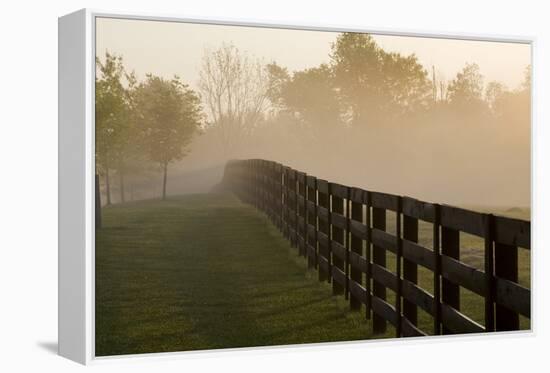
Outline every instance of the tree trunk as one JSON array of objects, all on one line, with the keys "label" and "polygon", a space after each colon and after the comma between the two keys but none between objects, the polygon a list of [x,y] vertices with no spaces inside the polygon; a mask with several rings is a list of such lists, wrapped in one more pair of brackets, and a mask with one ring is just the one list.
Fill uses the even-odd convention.
[{"label": "tree trunk", "polygon": [[125,191],[124,180],[124,176],[123,172],[119,171],[119,176],[120,194],[120,198],[122,203],[126,202],[125,201]]},{"label": "tree trunk", "polygon": [[101,226],[101,198],[100,185],[100,181],[99,174],[96,173],[95,176],[95,228],[100,230]]},{"label": "tree trunk", "polygon": [[166,198],[166,193],[167,175],[167,168],[168,162],[165,162],[163,166],[164,175],[163,176],[163,184],[162,195],[162,199],[165,200]]},{"label": "tree trunk", "polygon": [[110,185],[109,174],[109,170],[106,166],[105,176],[106,180],[106,196],[107,198],[106,205],[111,205],[111,200]]}]

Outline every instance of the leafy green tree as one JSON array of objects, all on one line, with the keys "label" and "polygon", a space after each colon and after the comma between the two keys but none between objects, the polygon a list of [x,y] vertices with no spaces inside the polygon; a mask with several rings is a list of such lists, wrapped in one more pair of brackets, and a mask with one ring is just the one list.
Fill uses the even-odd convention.
[{"label": "leafy green tree", "polygon": [[140,145],[140,136],[139,129],[137,125],[139,111],[136,100],[136,95],[138,84],[137,78],[133,72],[129,73],[125,73],[125,89],[126,115],[125,120],[126,120],[123,152],[118,163],[117,172],[119,179],[120,199],[123,203],[125,201],[126,185],[126,175],[135,175],[141,173],[146,167],[145,161],[147,161],[141,152]]},{"label": "leafy green tree", "polygon": [[403,56],[398,53],[389,53],[380,48],[371,35],[359,33],[342,33],[332,45],[331,63],[334,73],[335,85],[338,89],[343,101],[352,113],[352,125],[370,125],[377,124],[406,115],[425,106],[428,100],[430,91],[430,83],[427,77],[427,73],[415,55]]},{"label": "leafy green tree", "polygon": [[[106,52],[104,62],[96,57],[96,92],[95,101],[96,141],[96,163],[99,172],[105,176],[107,204],[111,204],[111,192],[110,171],[117,170],[122,176],[127,146],[130,142],[129,129],[127,92],[123,84],[125,73],[122,57]],[[123,193],[123,187],[120,192]]]},{"label": "leafy green tree", "polygon": [[328,65],[324,64],[317,67],[295,72],[292,77],[284,75],[283,70],[273,63],[267,67],[270,74],[270,99],[283,110],[298,118],[302,124],[315,131],[323,129],[336,128],[341,121],[340,118],[341,113],[338,95],[337,91],[334,86],[334,81],[331,69]]},{"label": "leafy green tree", "polygon": [[135,97],[135,107],[139,112],[136,119],[140,132],[140,146],[150,161],[157,163],[161,168],[163,173],[162,194],[162,199],[166,198],[167,173],[169,163],[183,158],[189,151],[188,146],[201,125],[203,117],[199,96],[176,76],[170,80],[149,74],[146,79],[136,88]]}]

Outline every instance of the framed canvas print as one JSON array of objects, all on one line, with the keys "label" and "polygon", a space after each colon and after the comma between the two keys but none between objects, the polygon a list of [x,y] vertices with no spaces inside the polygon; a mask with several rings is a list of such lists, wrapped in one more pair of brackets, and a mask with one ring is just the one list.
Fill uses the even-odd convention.
[{"label": "framed canvas print", "polygon": [[372,30],[315,28],[304,25],[253,24],[212,20],[130,15],[82,10],[59,19],[59,354],[82,363],[113,356],[370,340],[422,338],[507,332],[528,333],[531,329],[531,39],[376,32]]}]

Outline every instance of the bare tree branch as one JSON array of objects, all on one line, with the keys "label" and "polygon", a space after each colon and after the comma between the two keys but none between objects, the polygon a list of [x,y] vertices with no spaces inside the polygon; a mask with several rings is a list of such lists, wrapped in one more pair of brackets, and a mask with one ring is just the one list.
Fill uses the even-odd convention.
[{"label": "bare tree branch", "polygon": [[218,133],[225,156],[232,156],[241,142],[248,138],[263,116],[268,104],[267,96],[268,80],[264,67],[260,61],[250,57],[231,44],[223,44],[220,48],[213,50],[206,49],[202,61],[198,86],[203,98],[207,111],[209,123]]}]

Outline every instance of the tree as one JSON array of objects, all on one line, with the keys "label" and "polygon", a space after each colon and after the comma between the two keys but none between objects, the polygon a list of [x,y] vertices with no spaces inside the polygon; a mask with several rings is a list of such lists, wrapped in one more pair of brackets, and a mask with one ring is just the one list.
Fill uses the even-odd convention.
[{"label": "tree", "polygon": [[487,84],[485,91],[485,99],[492,113],[495,114],[499,113],[502,109],[503,97],[509,92],[504,84],[497,81],[492,81]]},{"label": "tree", "polygon": [[525,91],[530,93],[531,87],[532,74],[532,70],[531,65],[529,65],[525,68],[524,73],[524,79],[521,85],[520,90]]},{"label": "tree", "polygon": [[291,80],[291,76],[286,67],[282,67],[275,62],[273,62],[266,65],[266,69],[268,78],[268,85],[266,93],[267,96],[274,108],[278,110],[285,110],[286,104],[284,101],[283,89],[286,87]]},{"label": "tree", "polygon": [[[125,158],[125,152],[130,141],[128,116],[129,112],[126,91],[123,85],[125,74],[122,57],[106,52],[104,63],[96,57],[96,97],[95,113],[96,129],[96,163],[99,170],[105,177],[107,204],[111,204],[111,194],[110,171],[116,169],[122,175]],[[122,182],[121,199],[124,200]]]},{"label": "tree", "polygon": [[335,84],[339,91],[343,101],[349,108],[352,114],[352,125],[378,124],[397,117],[402,117],[416,110],[425,105],[429,99],[430,89],[430,83],[427,78],[427,73],[415,55],[403,56],[398,53],[389,53],[380,48],[371,35],[359,33],[342,33],[332,45],[331,63],[334,73]]},{"label": "tree", "polygon": [[127,123],[125,137],[126,141],[122,160],[119,164],[117,171],[119,177],[120,193],[121,202],[125,201],[126,180],[126,175],[135,175],[141,173],[147,167],[145,163],[146,159],[141,152],[140,143],[140,134],[137,124],[139,116],[139,108],[136,100],[136,96],[138,85],[138,81],[133,71],[130,73],[125,73],[125,78],[126,86],[125,93],[127,112],[126,119]]},{"label": "tree", "polygon": [[486,94],[486,100],[494,117],[498,118],[500,123],[508,123],[511,125],[528,125],[530,122],[530,104],[531,100],[530,91],[530,65],[525,69],[524,79],[520,86],[513,90],[507,89],[502,83],[496,82],[491,82],[487,85]]},{"label": "tree", "polygon": [[255,126],[260,122],[266,109],[268,84],[267,74],[262,64],[245,53],[240,52],[238,48],[230,44],[223,44],[218,50],[205,50],[200,71],[199,88],[208,114],[209,124],[217,130],[225,156],[231,156],[241,140],[250,135]]},{"label": "tree", "polygon": [[312,68],[296,72],[290,77],[287,72],[276,64],[267,65],[270,79],[269,98],[275,106],[297,118],[304,125],[315,132],[323,129],[336,128],[341,121],[341,114],[338,93],[334,85],[333,75],[329,66],[325,64]]},{"label": "tree", "polygon": [[385,112],[388,113],[392,112],[399,117],[405,116],[425,107],[434,101],[432,90],[433,82],[428,81],[426,69],[419,62],[416,55],[403,56],[398,53],[389,53],[383,52],[383,67],[385,94],[387,106]]},{"label": "tree", "polygon": [[471,113],[479,112],[484,107],[483,96],[483,77],[480,72],[478,64],[466,64],[464,68],[456,75],[455,79],[450,82],[448,88],[448,99],[451,106],[458,110],[464,110]]},{"label": "tree", "polygon": [[136,88],[135,97],[135,106],[138,111],[137,124],[140,131],[140,146],[150,161],[157,163],[161,168],[163,173],[162,194],[162,199],[166,198],[167,173],[169,163],[183,158],[189,151],[188,146],[195,134],[201,126],[202,118],[202,110],[199,96],[176,76],[172,79],[168,80],[149,74],[146,79]]}]

